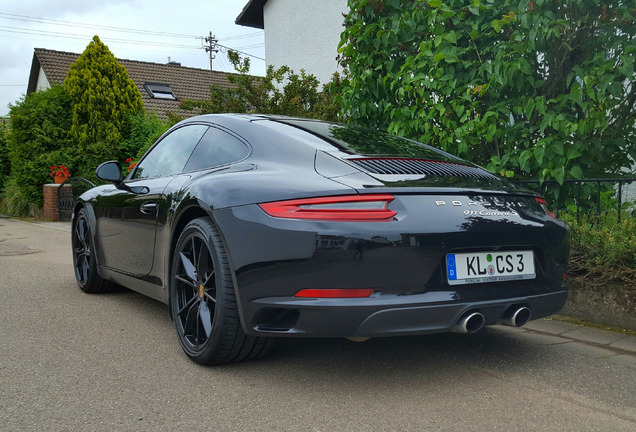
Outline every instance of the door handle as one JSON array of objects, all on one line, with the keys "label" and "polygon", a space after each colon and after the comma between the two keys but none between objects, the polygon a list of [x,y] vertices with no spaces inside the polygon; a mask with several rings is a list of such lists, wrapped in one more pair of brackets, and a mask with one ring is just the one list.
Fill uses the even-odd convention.
[{"label": "door handle", "polygon": [[140,211],[145,214],[152,214],[156,213],[157,208],[157,204],[154,202],[145,202],[147,203],[143,203],[140,207]]}]

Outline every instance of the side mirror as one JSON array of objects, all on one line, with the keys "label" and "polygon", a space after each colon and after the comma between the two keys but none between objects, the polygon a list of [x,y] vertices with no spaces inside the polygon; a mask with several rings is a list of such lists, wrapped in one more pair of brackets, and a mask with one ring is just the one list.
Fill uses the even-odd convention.
[{"label": "side mirror", "polygon": [[122,167],[118,161],[108,161],[110,162],[105,162],[98,166],[96,170],[96,176],[101,180],[107,181],[115,183],[116,186],[121,183],[123,179],[122,172]]}]

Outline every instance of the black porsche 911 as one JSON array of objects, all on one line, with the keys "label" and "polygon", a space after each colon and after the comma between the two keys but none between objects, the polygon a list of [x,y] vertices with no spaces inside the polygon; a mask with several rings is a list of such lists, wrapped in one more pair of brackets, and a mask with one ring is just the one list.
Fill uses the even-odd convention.
[{"label": "black porsche 911", "polygon": [[335,337],[362,338],[447,332],[474,333],[486,325],[501,323],[517,326],[558,312],[566,302],[565,272],[569,254],[569,228],[548,211],[546,200],[457,157],[413,141],[349,125],[275,116],[229,114],[199,116],[180,122],[160,138],[124,180],[119,162],[106,162],[97,169],[97,177],[113,184],[95,187],[80,197],[74,210],[72,242],[76,280],[82,290],[89,293],[105,292],[118,284],[168,304],[182,350],[196,363],[215,364],[254,358],[267,353],[276,337]]}]

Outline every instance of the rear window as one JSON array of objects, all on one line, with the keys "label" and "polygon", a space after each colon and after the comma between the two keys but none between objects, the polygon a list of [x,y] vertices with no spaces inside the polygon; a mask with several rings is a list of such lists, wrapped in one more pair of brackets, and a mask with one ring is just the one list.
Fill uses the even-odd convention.
[{"label": "rear window", "polygon": [[[353,155],[368,156],[397,157],[431,159],[453,162],[463,162],[462,160],[444,152],[417,142],[385,133],[351,125],[292,119],[283,119],[275,121],[304,131],[320,139],[321,145],[314,145],[317,149],[326,150],[323,146],[328,143],[331,147],[331,151],[339,151]],[[302,140],[308,144],[313,145],[309,140]]]}]

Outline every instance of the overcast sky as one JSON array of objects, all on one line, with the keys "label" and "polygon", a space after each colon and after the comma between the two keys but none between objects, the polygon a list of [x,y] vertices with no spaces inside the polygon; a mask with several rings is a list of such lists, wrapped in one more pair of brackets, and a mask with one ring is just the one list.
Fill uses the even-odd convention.
[{"label": "overcast sky", "polygon": [[[96,33],[117,58],[163,63],[170,59],[188,67],[209,69],[209,56],[202,47],[202,40],[198,37],[207,37],[211,31],[218,39],[220,44],[254,55],[251,62],[253,75],[265,75],[265,62],[255,57],[264,58],[264,36],[261,30],[235,25],[235,19],[249,0],[103,0],[98,2],[71,0],[0,0],[0,116],[8,115],[8,103],[14,103],[26,92],[34,48],[42,48],[77,53],[82,53]],[[224,53],[219,52],[213,63],[214,70],[233,71]],[[155,33],[170,33],[161,35]]]}]

